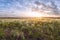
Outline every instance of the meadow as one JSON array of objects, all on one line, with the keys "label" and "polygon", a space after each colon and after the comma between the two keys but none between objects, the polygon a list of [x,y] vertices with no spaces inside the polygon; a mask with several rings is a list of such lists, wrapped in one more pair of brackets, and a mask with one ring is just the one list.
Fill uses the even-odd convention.
[{"label": "meadow", "polygon": [[60,40],[60,19],[56,19],[46,18],[39,18],[41,19],[37,18],[39,19],[36,18],[34,19],[0,19],[0,40]]}]

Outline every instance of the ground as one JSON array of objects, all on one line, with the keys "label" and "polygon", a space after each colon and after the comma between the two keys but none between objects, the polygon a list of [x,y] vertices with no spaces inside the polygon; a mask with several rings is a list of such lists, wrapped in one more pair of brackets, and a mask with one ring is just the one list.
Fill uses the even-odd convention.
[{"label": "ground", "polygon": [[0,19],[0,40],[60,40],[60,19],[58,19],[56,18],[57,19],[53,18],[55,19],[51,18],[27,18],[29,19],[25,18],[27,19],[21,18],[23,19]]}]

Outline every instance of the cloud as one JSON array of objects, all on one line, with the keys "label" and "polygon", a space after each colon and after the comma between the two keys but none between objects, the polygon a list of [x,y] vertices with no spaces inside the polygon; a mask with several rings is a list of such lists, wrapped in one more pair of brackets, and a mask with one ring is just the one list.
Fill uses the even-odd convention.
[{"label": "cloud", "polygon": [[58,9],[56,4],[54,3],[56,2],[50,1],[48,5],[40,2],[38,1],[33,2],[35,3],[36,7],[32,7],[32,10],[35,11],[40,12],[44,14],[52,15],[56,15],[56,16],[60,15],[60,11],[59,13],[60,10]]},{"label": "cloud", "polygon": [[[52,1],[51,0],[0,0],[0,16],[2,16],[2,17],[5,16],[5,17],[8,17],[8,16],[14,16],[14,17],[18,17],[19,16],[19,17],[22,17],[22,16],[29,16],[25,14],[29,14],[29,12],[31,12],[33,10],[33,11],[41,12],[42,14],[48,14],[48,15],[60,15],[60,12],[59,12],[60,10],[57,8],[57,5],[56,5],[54,0]],[[54,1],[54,2],[53,2]]]}]

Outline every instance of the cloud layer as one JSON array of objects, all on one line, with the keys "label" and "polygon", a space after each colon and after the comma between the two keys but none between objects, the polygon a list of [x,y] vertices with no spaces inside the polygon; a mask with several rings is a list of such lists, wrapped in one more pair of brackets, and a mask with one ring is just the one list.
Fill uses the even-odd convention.
[{"label": "cloud layer", "polygon": [[[60,16],[60,3],[59,5],[60,0],[0,0],[0,17],[27,17],[25,16],[29,17],[30,16],[30,12],[36,12],[40,13],[44,15],[44,14],[51,15]],[[31,13],[31,15],[32,15],[32,14]]]},{"label": "cloud layer", "polygon": [[44,14],[53,15],[60,16],[60,10],[59,10],[57,5],[56,5],[54,1],[50,1],[46,4],[42,3],[38,1],[35,1],[36,6],[32,8],[34,10],[32,11],[42,12]]}]

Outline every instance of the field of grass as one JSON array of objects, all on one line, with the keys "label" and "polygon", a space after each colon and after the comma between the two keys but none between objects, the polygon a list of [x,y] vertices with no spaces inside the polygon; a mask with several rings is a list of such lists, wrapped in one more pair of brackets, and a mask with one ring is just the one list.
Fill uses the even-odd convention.
[{"label": "field of grass", "polygon": [[49,19],[42,18],[40,19],[0,19],[0,40],[60,40],[60,19],[51,19],[47,18]]}]

